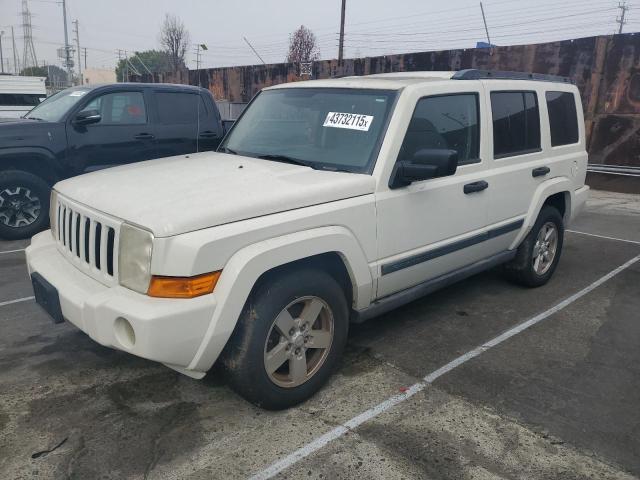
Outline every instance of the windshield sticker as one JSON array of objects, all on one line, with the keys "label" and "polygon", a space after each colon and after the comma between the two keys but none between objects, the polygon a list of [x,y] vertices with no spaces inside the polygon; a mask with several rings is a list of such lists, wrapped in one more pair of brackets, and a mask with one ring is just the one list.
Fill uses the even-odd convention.
[{"label": "windshield sticker", "polygon": [[86,94],[86,91],[74,91],[70,93],[69,96],[74,97],[78,97],[82,96]]},{"label": "windshield sticker", "polygon": [[349,113],[328,112],[323,127],[328,127],[349,129],[363,131],[368,131],[375,116]]}]

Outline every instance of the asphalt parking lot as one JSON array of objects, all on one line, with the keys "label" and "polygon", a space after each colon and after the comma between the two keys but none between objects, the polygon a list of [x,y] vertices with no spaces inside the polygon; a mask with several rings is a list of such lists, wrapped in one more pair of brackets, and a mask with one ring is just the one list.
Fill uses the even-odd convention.
[{"label": "asphalt parking lot", "polygon": [[533,290],[513,286],[494,272],[483,273],[362,325],[352,326],[345,361],[333,380],[310,401],[284,412],[267,412],[254,407],[232,393],[217,370],[198,382],[159,365],[102,347],[68,324],[54,325],[33,301],[22,250],[27,242],[0,242],[0,479],[52,478],[125,479],[276,478],[475,479],[513,478],[534,479],[623,479],[640,477],[640,195],[594,192],[586,211],[567,233],[560,266],[549,285]]}]

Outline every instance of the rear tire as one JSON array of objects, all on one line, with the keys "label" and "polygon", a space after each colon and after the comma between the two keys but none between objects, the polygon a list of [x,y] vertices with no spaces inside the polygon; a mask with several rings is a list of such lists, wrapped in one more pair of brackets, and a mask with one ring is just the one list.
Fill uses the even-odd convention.
[{"label": "rear tire", "polygon": [[532,229],[518,248],[516,257],[504,266],[504,271],[509,279],[521,285],[529,287],[538,287],[547,283],[555,271],[561,255],[563,243],[564,229],[563,219],[559,211],[554,206],[544,205]]},{"label": "rear tire", "polygon": [[338,363],[346,343],[348,330],[348,306],[344,291],[338,282],[325,271],[309,268],[302,268],[269,275],[254,289],[243,310],[237,325],[222,355],[222,360],[232,388],[249,401],[263,408],[274,410],[288,408],[309,398],[328,380]]},{"label": "rear tire", "polygon": [[48,227],[49,220],[50,187],[43,179],[27,172],[16,170],[0,171],[0,238],[12,240],[29,238]]}]

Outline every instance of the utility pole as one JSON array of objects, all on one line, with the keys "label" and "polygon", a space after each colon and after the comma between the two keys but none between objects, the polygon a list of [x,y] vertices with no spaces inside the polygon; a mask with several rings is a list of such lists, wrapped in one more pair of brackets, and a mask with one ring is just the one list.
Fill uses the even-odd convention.
[{"label": "utility pole", "polygon": [[244,40],[254,53],[260,60],[261,62],[262,60],[263,65],[266,65],[266,63],[263,59],[258,53],[252,45],[248,40],[247,38],[243,36],[243,38]]},{"label": "utility pole", "polygon": [[346,0],[342,0],[341,11],[341,21],[340,28],[338,60],[338,65],[342,65],[343,60],[344,44],[344,32],[345,20]]},{"label": "utility pole", "polygon": [[25,69],[33,66],[37,67],[38,63],[33,40],[31,19],[31,15],[27,0],[22,0],[22,10],[21,14],[22,18],[23,41],[24,51],[23,49],[22,68]]},{"label": "utility pole", "polygon": [[4,31],[0,31],[0,73],[4,73],[4,64],[2,46],[2,37],[4,33]]},{"label": "utility pole", "polygon": [[75,27],[74,31],[76,36],[75,37],[77,51],[78,63],[78,73],[79,83],[81,86],[84,82],[83,81],[81,61],[81,52],[79,38],[79,22],[77,19],[71,23],[73,23]]},{"label": "utility pole", "polygon": [[67,18],[66,11],[66,0],[62,0],[63,19],[64,27],[64,38],[65,42],[64,45],[65,53],[64,51],[65,57],[65,64],[68,76],[67,83],[70,84],[72,80],[71,68],[70,49],[68,38]]},{"label": "utility pole", "polygon": [[627,23],[625,19],[625,15],[627,11],[628,11],[630,7],[626,4],[626,1],[621,2],[623,3],[619,3],[618,7],[621,11],[621,16],[616,18],[616,22],[619,23],[619,27],[618,34],[622,34],[623,26]]},{"label": "utility pole", "polygon": [[480,2],[480,6],[483,20],[488,43],[490,47],[491,45],[491,43],[488,28],[482,2]]},{"label": "utility pole", "polygon": [[85,47],[83,47],[84,53],[84,68],[86,71],[87,67],[87,48]]},{"label": "utility pole", "polygon": [[124,81],[128,82],[129,80],[128,58],[128,55],[126,49],[124,52],[125,63],[124,68],[125,66],[125,76],[126,80]]},{"label": "utility pole", "polygon": [[17,57],[15,39],[14,29],[13,26],[11,27],[12,37],[13,54],[14,64],[14,73],[17,74],[19,73],[19,67]]}]

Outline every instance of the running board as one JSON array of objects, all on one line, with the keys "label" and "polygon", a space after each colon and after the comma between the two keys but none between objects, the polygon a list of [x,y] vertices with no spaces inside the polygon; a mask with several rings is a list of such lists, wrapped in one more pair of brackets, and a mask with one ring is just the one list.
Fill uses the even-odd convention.
[{"label": "running board", "polygon": [[401,306],[416,300],[435,291],[474,275],[509,261],[516,256],[516,250],[506,251],[449,273],[440,276],[417,285],[374,301],[370,306],[362,310],[352,312],[350,321],[353,323],[360,323],[393,310]]}]

